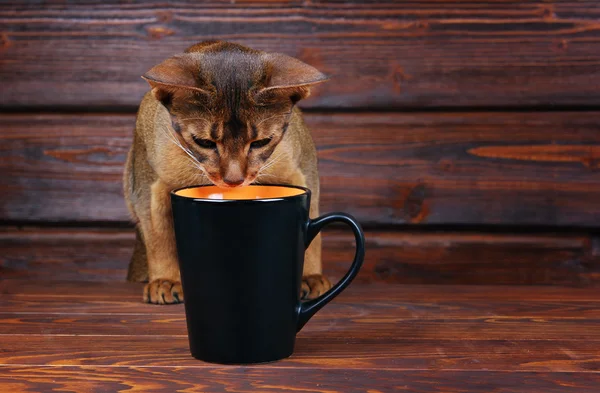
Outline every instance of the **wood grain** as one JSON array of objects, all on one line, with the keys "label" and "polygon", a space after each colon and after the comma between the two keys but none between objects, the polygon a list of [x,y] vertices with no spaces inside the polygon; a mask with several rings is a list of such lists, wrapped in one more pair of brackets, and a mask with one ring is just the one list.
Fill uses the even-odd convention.
[{"label": "wood grain", "polygon": [[365,221],[376,223],[447,224],[569,225],[596,226],[600,215],[600,204],[591,198],[598,190],[598,145],[600,141],[596,119],[589,117],[592,113],[541,113],[390,114],[374,114],[334,116],[316,115],[307,119],[319,149],[320,169],[322,177],[322,203],[336,209],[354,212]]},{"label": "wood grain", "polygon": [[[327,367],[405,369],[423,367],[444,370],[582,371],[596,369],[594,358],[600,345],[594,333],[598,323],[598,289],[581,289],[558,287],[541,287],[372,285],[355,284],[315,316],[299,334],[296,352],[292,358],[277,364],[281,367],[314,366]],[[82,365],[207,367],[187,356],[187,340],[183,306],[155,306],[142,304],[137,296],[141,285],[118,283],[57,282],[50,286],[41,281],[5,280],[1,289],[3,302],[0,308],[0,340],[3,350],[0,357],[1,365]]]},{"label": "wood grain", "polygon": [[[393,346],[401,339],[419,340],[474,341],[497,340],[569,340],[600,341],[597,305],[600,300],[600,288],[533,287],[529,286],[417,286],[380,283],[376,285],[353,284],[331,304],[313,318],[299,336],[311,340],[335,341],[340,340],[347,344],[375,341]],[[44,281],[4,280],[0,285],[0,293],[7,302],[0,310],[0,336],[31,335],[51,336],[58,335],[75,337],[90,336],[132,336],[173,337],[186,338],[185,318],[182,305],[161,307],[140,304],[140,284],[69,282],[55,282],[50,286]],[[8,305],[19,306],[19,301],[44,302],[49,309],[12,308]],[[97,312],[96,302],[102,302],[109,310]],[[91,309],[85,309],[85,304],[92,304]],[[140,307],[133,312],[135,303]]]},{"label": "wood grain", "polygon": [[[299,368],[321,368],[325,370],[375,368],[382,370],[393,370],[428,369],[442,371],[460,370],[483,371],[525,372],[535,371],[574,372],[598,371],[597,357],[600,346],[599,341],[553,340],[470,340],[466,341],[450,340],[414,340],[410,338],[399,338],[392,341],[363,337],[359,339],[306,337],[301,335],[297,338],[295,353],[291,358],[277,363],[277,369],[284,370]],[[99,366],[122,367],[179,367],[194,368],[201,372],[211,366],[190,357],[187,337],[141,336],[85,336],[86,345],[72,336],[27,335],[23,336],[0,336],[4,351],[0,355],[0,366]]]},{"label": "wood grain", "polygon": [[[50,285],[43,281],[6,279],[0,282],[0,390],[5,391],[40,391],[63,390],[79,392],[114,391],[133,389],[141,391],[192,391],[352,392],[420,391],[425,392],[521,392],[525,391],[562,392],[595,391],[600,385],[598,355],[600,349],[598,307],[600,297],[597,288],[536,287],[530,286],[435,286],[355,284],[317,314],[299,334],[294,356],[276,363],[246,367],[213,365],[195,360],[189,356],[182,306],[145,306],[132,297],[141,289],[139,284],[84,282],[56,282]],[[32,302],[32,309],[24,303],[12,303],[19,300]]]},{"label": "wood grain", "polygon": [[[506,285],[499,286],[485,285],[402,285],[388,283],[379,283],[371,282],[350,286],[344,293],[354,293],[359,302],[366,301],[377,303],[382,290],[385,294],[385,299],[391,302],[405,301],[417,304],[425,299],[430,302],[441,303],[448,301],[473,301],[486,303],[495,302],[522,302],[527,299],[526,305],[542,302],[561,304],[565,302],[588,302],[592,308],[600,301],[600,287],[585,287]],[[77,303],[80,298],[84,302],[91,300],[102,302],[111,301],[138,301],[143,284],[123,282],[75,281],[61,281],[37,279],[2,279],[0,283],[0,294],[5,299],[15,297],[37,301],[41,299],[59,299]],[[344,303],[344,296],[339,296],[335,301]],[[170,310],[175,306],[166,306],[165,309]]]},{"label": "wood grain", "polygon": [[89,229],[19,229],[8,227],[0,228],[0,276],[7,278],[37,279],[82,281],[86,280],[107,281],[124,281],[127,274],[127,269],[133,250],[135,236],[133,230]]},{"label": "wood grain", "polygon": [[[596,249],[597,238],[586,235],[567,234],[509,234],[503,233],[435,231],[431,232],[413,231],[400,232],[371,230],[366,232],[366,261],[357,279],[366,282],[390,282],[406,284],[522,284],[535,285],[550,284],[573,285],[597,285],[599,278],[600,257]],[[352,238],[344,231],[326,233],[324,240],[324,268],[326,273],[335,278],[342,277],[347,269],[354,243]]]},{"label": "wood grain", "polygon": [[154,65],[198,41],[217,38],[235,41],[258,49],[282,52],[299,58],[334,76],[330,82],[318,88],[314,97],[304,103],[307,107],[330,108],[374,107],[379,108],[418,107],[599,105],[600,93],[596,88],[600,79],[600,42],[598,34],[598,10],[594,1],[565,1],[550,3],[540,0],[525,3],[505,0],[491,3],[449,1],[441,2],[352,2],[305,1],[181,2],[167,5],[157,0],[136,4],[113,1],[63,4],[59,1],[46,2],[44,8],[18,1],[4,1],[0,7],[0,79],[3,85],[0,105],[12,107],[136,107],[147,86],[139,77]]},{"label": "wood grain", "polygon": [[3,140],[0,150],[0,169],[3,173],[0,184],[3,193],[0,205],[0,216],[4,219],[55,221],[93,220],[108,221],[125,221],[129,219],[122,193],[122,171],[127,152],[130,145],[135,121],[132,116],[75,115],[66,117],[50,115],[5,115],[0,122],[0,135]]},{"label": "wood grain", "polygon": [[[600,281],[600,258],[597,248],[598,238],[585,234],[513,234],[465,232],[454,233],[440,232],[366,230],[366,259],[356,282],[380,282],[410,284],[530,284],[597,285]],[[124,281],[128,264],[133,250],[134,236],[132,229],[30,229],[0,228],[0,276],[7,278],[84,281]],[[325,273],[335,282],[345,274],[353,257],[354,237],[343,229],[326,231],[324,235],[323,261]]]},{"label": "wood grain", "polygon": [[[597,112],[535,113],[393,114],[308,114],[306,118],[319,149],[323,212],[338,210],[350,212],[367,224],[476,224],[597,226],[600,219],[600,138]],[[0,162],[2,198],[0,202],[0,220],[49,221],[94,221],[121,222],[129,220],[121,190],[122,167],[131,138],[134,117],[129,115],[1,115],[0,120]]]},{"label": "wood grain", "polygon": [[441,372],[437,371],[353,370],[338,369],[321,372],[317,369],[287,369],[283,371],[266,367],[216,367],[200,370],[192,368],[162,368],[124,367],[116,368],[94,367],[1,367],[0,386],[7,391],[37,392],[41,390],[66,390],[79,393],[90,392],[125,391],[133,386],[145,392],[163,392],[184,391],[208,393],[230,391],[242,393],[260,392],[327,393],[384,393],[404,390],[417,392],[460,393],[487,393],[494,391],[505,393],[539,392],[552,393],[578,393],[600,386],[600,375],[591,373],[553,373],[547,372],[525,373],[483,372]]},{"label": "wood grain", "polygon": [[[600,319],[574,318],[502,317],[485,316],[462,319],[427,319],[423,318],[407,319],[392,314],[368,313],[368,305],[363,304],[364,315],[355,317],[345,316],[331,304],[327,313],[321,313],[309,321],[310,327],[302,334],[308,339],[333,340],[342,337],[348,342],[361,341],[365,336],[393,346],[397,337],[408,337],[414,340],[534,340],[559,340],[567,338],[577,340],[600,341]],[[0,334],[12,336],[19,335],[64,335],[80,337],[99,335],[117,336],[160,336],[166,340],[170,337],[187,337],[185,318],[182,307],[180,315],[120,315],[116,317],[109,315],[53,315],[46,314],[32,315],[20,315],[4,314],[0,315]]]},{"label": "wood grain", "polygon": [[[415,319],[447,318],[452,319],[472,319],[474,315],[483,315],[490,318],[535,318],[539,319],[552,318],[571,318],[575,315],[580,318],[600,319],[600,312],[597,302],[588,300],[577,301],[573,300],[538,300],[529,302],[525,308],[519,300],[498,300],[490,299],[485,302],[478,300],[467,300],[455,301],[410,299],[410,305],[404,304],[397,305],[394,300],[387,299],[383,301],[372,298],[370,290],[378,293],[377,289],[362,283],[353,283],[352,297],[337,299],[337,308],[338,312],[352,318],[366,314],[360,301],[353,301],[353,298],[360,298],[371,303],[370,308],[375,309],[381,314],[392,313],[406,320]],[[69,296],[48,294],[34,296],[27,294],[3,295],[4,310],[0,314],[22,315],[26,316],[36,314],[74,316],[88,314],[117,315],[133,314],[156,315],[160,317],[181,316],[183,306],[159,307],[141,303],[140,288],[124,299],[115,296],[107,297],[101,294],[85,297],[78,293]],[[401,292],[395,296],[391,293],[387,296],[407,301],[405,292],[388,286],[382,286],[390,291]],[[114,288],[114,283],[110,283],[110,289]],[[407,290],[414,287],[411,283]],[[432,288],[426,287],[432,292]],[[53,286],[58,284],[52,282]]]}]

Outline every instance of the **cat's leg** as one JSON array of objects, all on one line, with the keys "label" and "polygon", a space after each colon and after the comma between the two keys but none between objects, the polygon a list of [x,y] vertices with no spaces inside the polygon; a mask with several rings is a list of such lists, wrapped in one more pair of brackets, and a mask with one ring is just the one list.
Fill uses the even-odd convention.
[{"label": "cat's leg", "polygon": [[183,293],[180,280],[180,275],[177,257],[175,239],[171,212],[170,189],[158,180],[151,185],[150,215],[145,219],[140,218],[140,222],[147,255],[149,283],[144,287],[144,300],[149,303],[158,304],[166,304],[179,303],[183,301]]},{"label": "cat's leg", "polygon": [[[331,284],[327,277],[322,274],[322,265],[321,252],[322,248],[321,233],[315,237],[306,251],[302,285],[302,298],[307,300],[317,298],[331,288]],[[318,189],[316,193],[311,193],[310,218],[316,218],[319,214],[319,196]]]},{"label": "cat's leg", "polygon": [[143,282],[148,281],[148,272],[146,248],[143,240],[141,231],[138,223],[136,226],[136,236],[133,254],[130,262],[128,271],[127,280],[133,282]]},{"label": "cat's leg", "polygon": [[138,282],[144,282],[148,280],[147,258],[146,251],[140,227],[140,221],[137,213],[136,208],[143,210],[143,201],[136,197],[139,196],[134,189],[135,180],[134,175],[134,158],[136,154],[135,148],[133,146],[129,151],[127,157],[123,179],[123,187],[124,195],[127,207],[133,221],[136,225],[136,236],[134,250],[129,265],[127,277],[127,281]]},{"label": "cat's leg", "polygon": [[[322,273],[322,266],[321,251],[322,247],[321,234],[318,234],[312,241],[305,254],[305,260],[303,273],[301,298],[307,300],[317,298],[331,288],[331,283]],[[290,182],[291,184],[311,188],[311,202],[309,215],[311,219],[319,217],[319,188],[318,179],[313,181],[314,184],[308,184],[305,177],[301,172],[295,173]]]}]

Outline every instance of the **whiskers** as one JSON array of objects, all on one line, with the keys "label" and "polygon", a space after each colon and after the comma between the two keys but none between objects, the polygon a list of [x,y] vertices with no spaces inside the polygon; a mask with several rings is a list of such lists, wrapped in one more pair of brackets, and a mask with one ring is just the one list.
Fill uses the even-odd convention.
[{"label": "whiskers", "polygon": [[192,164],[192,167],[199,170],[202,177],[209,180],[208,176],[204,168],[203,168],[198,160],[190,150],[181,143],[175,135],[168,129],[163,129],[163,131],[169,140],[183,151],[187,156],[188,161]]},{"label": "whiskers", "polygon": [[276,178],[278,177],[272,174],[265,173],[265,171],[282,161],[282,159],[286,156],[285,152],[282,152],[277,155],[266,161],[257,172],[256,180],[258,181],[260,178],[269,177]]},{"label": "whiskers", "polygon": [[188,158],[189,162],[191,163],[194,168],[199,170],[200,179],[202,180],[206,180],[210,182],[210,180],[204,169],[196,162],[198,161],[194,161]]}]

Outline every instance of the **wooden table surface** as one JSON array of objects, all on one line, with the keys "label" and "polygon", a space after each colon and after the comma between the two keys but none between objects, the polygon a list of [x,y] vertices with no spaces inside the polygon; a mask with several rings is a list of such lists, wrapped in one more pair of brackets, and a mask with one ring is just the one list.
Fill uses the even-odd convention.
[{"label": "wooden table surface", "polygon": [[195,360],[189,355],[183,306],[154,306],[141,304],[141,285],[125,283],[22,281],[6,279],[0,282],[0,392],[283,392],[363,392],[374,393],[404,391],[427,392],[598,392],[600,386],[600,288],[513,286],[428,286],[381,284],[355,284],[314,317],[298,335],[295,354],[291,358],[275,363],[247,367],[214,365]]}]

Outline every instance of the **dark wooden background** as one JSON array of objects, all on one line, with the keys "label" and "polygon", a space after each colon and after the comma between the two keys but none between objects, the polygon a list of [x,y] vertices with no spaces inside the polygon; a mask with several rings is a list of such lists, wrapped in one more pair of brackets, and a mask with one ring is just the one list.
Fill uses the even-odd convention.
[{"label": "dark wooden background", "polygon": [[[488,3],[465,1],[272,1],[143,2],[88,1],[80,5],[59,1],[29,2],[3,1],[0,5],[0,276],[63,279],[124,280],[133,237],[121,191],[121,171],[131,139],[137,105],[148,86],[139,76],[158,62],[196,42],[215,38],[230,40],[259,49],[284,52],[316,66],[333,77],[302,104],[319,150],[323,194],[321,211],[344,210],[357,216],[367,228],[367,263],[359,279],[409,283],[465,283],[594,285],[600,281],[600,4],[596,1],[497,1]],[[338,278],[348,264],[352,239],[341,227],[326,236],[325,270]]]}]

